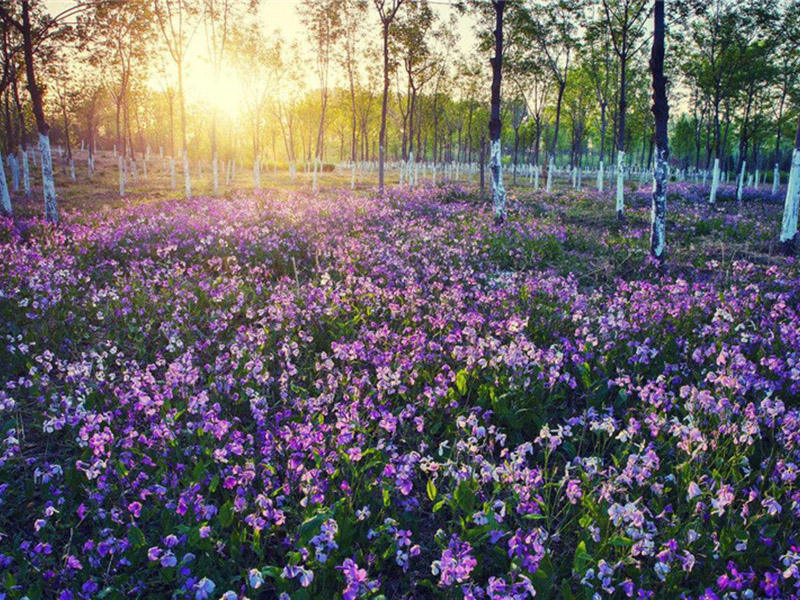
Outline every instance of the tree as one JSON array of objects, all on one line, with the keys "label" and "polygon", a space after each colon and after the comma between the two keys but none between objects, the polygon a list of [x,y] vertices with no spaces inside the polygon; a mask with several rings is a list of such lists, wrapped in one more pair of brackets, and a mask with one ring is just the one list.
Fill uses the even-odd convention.
[{"label": "tree", "polygon": [[624,207],[624,180],[622,176],[626,146],[625,118],[626,120],[628,82],[627,71],[630,60],[643,46],[643,34],[648,12],[649,0],[602,0],[606,23],[619,66],[618,110],[617,119],[617,195],[616,210],[618,218],[622,220]]},{"label": "tree", "polygon": [[415,124],[415,114],[417,110],[417,99],[424,85],[437,74],[437,58],[431,50],[428,40],[435,22],[435,16],[426,0],[414,0],[408,3],[408,10],[398,20],[394,37],[399,55],[405,71],[407,84],[405,99],[405,111],[402,107],[403,98],[400,99],[403,118],[402,156],[405,161],[409,154],[413,155]]},{"label": "tree", "polygon": [[[787,186],[780,239],[787,251],[794,249],[797,243],[798,207],[800,203],[800,116],[798,122],[795,137],[790,170],[789,181]],[[787,22],[793,24],[783,30],[783,35],[787,42],[796,49],[800,43],[800,7],[800,3],[794,3],[788,11],[788,18]],[[800,90],[798,90],[797,99],[800,100]]]},{"label": "tree", "polygon": [[186,105],[184,89],[184,75],[185,59],[188,47],[198,24],[196,20],[197,8],[188,0],[153,0],[153,7],[164,42],[170,56],[176,66],[177,74],[177,93],[181,116],[181,133],[185,190],[187,198],[192,197],[189,167],[186,126]]},{"label": "tree", "polygon": [[515,84],[524,102],[528,114],[533,123],[534,130],[533,135],[533,152],[532,161],[537,167],[540,163],[540,152],[545,110],[551,97],[551,81],[549,74],[543,66],[534,61],[526,61],[518,66],[511,62],[509,70],[514,78]]},{"label": "tree", "polygon": [[386,123],[390,77],[389,44],[390,27],[396,16],[404,0],[373,0],[381,22],[383,46],[383,88],[380,131],[379,138],[379,191],[382,196],[385,188],[384,175],[384,166],[386,146]]},{"label": "tree", "polygon": [[599,147],[598,186],[602,192],[603,185],[603,171],[605,155],[608,118],[608,109],[613,97],[612,84],[614,73],[614,63],[608,37],[604,35],[600,27],[593,25],[586,30],[586,51],[584,60],[588,67],[588,74],[593,84],[595,94],[600,113],[600,142]]},{"label": "tree", "polygon": [[58,222],[57,200],[50,143],[50,127],[44,115],[43,89],[38,86],[34,53],[41,50],[42,42],[56,33],[58,25],[84,8],[79,5],[68,9],[53,17],[44,17],[38,25],[34,24],[30,0],[21,0],[21,15],[14,14],[7,8],[0,6],[0,17],[6,26],[15,29],[21,34],[27,86],[31,100],[34,117],[39,137],[39,148],[41,155],[41,167],[46,220],[54,224]]},{"label": "tree", "polygon": [[533,50],[541,53],[543,63],[550,71],[556,86],[556,112],[553,136],[549,153],[551,166],[555,164],[558,145],[563,98],[567,83],[573,53],[578,45],[578,24],[582,20],[583,0],[549,0],[546,2],[534,4],[529,13],[521,13],[528,16],[527,31],[534,41]]},{"label": "tree", "polygon": [[798,124],[795,139],[795,143],[792,155],[791,167],[785,200],[780,240],[788,252],[796,245],[798,216],[798,206],[800,203],[800,119],[798,119]]},{"label": "tree", "polygon": [[502,159],[501,136],[502,123],[500,116],[502,69],[503,49],[503,16],[506,6],[506,0],[491,0],[495,16],[494,39],[494,55],[491,60],[492,72],[491,95],[491,105],[489,125],[490,141],[490,168],[492,176],[493,192],[493,207],[495,223],[499,225],[505,221],[506,215],[506,199],[502,176]]},{"label": "tree", "polygon": [[322,162],[324,155],[325,123],[329,91],[328,80],[333,48],[342,34],[341,9],[341,0],[306,0],[300,7],[300,15],[310,40],[315,47],[316,68],[320,89],[319,121],[317,134],[314,169],[317,170],[317,162]]},{"label": "tree", "polygon": [[666,190],[669,170],[668,123],[669,109],[666,90],[667,82],[664,73],[665,35],[665,11],[664,0],[655,0],[653,41],[650,66],[652,76],[653,98],[652,110],[655,122],[656,161],[655,165],[651,215],[651,236],[650,251],[652,256],[659,260],[663,260],[665,244],[666,216]]},{"label": "tree", "polygon": [[342,43],[338,46],[339,50],[339,64],[346,70],[348,80],[351,114],[351,161],[355,162],[357,158],[357,123],[358,113],[356,105],[356,81],[358,76],[357,69],[356,57],[363,18],[367,8],[366,0],[341,0]]},{"label": "tree", "polygon": [[[203,22],[206,36],[207,46],[210,56],[215,85],[219,85],[221,68],[227,46],[229,34],[229,24],[232,8],[232,0],[203,0]],[[217,107],[213,105],[211,117],[212,118],[210,135],[212,162],[213,193],[218,195],[218,165],[217,142]]]}]

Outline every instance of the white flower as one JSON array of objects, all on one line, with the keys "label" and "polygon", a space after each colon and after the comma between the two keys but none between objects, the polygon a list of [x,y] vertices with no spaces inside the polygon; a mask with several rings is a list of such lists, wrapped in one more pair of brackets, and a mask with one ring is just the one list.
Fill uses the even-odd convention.
[{"label": "white flower", "polygon": [[252,588],[256,589],[260,588],[263,583],[264,579],[262,573],[257,569],[251,569],[248,574],[248,579],[249,583]]}]

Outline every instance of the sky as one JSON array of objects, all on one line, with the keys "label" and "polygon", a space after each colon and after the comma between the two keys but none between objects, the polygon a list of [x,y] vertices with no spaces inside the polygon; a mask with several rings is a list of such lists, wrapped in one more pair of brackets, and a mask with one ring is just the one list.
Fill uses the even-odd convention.
[{"label": "sky", "polygon": [[[218,106],[235,106],[246,90],[242,89],[243,83],[230,76],[222,85],[210,85],[212,70],[205,55],[203,30],[198,30],[193,41],[187,61],[186,76],[186,85],[187,98],[204,98],[212,100]],[[298,15],[298,10],[301,0],[261,0],[259,10],[264,32],[278,31],[287,42],[297,41],[302,46],[306,39],[304,28]],[[456,32],[459,39],[460,50],[466,54],[475,48],[476,38],[474,30],[474,20],[470,17],[460,17]],[[452,2],[448,0],[430,0],[430,5],[443,21],[448,20],[452,10]],[[45,0],[45,5],[52,16],[76,4],[75,0]],[[374,8],[370,1],[368,15],[377,44],[380,38],[380,27]],[[314,86],[315,78],[313,69],[309,68],[306,74],[310,88]],[[154,76],[152,87],[160,88],[164,86],[164,78]],[[342,80],[337,82],[336,74],[333,73],[332,85],[343,84]],[[249,0],[235,0],[243,3]]]}]

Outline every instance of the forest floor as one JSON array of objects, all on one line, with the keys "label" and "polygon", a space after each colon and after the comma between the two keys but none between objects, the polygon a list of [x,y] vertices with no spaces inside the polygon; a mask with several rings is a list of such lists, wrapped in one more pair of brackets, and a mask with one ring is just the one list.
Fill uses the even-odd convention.
[{"label": "forest floor", "polygon": [[620,597],[649,598],[796,597],[800,576],[800,495],[796,484],[800,457],[800,268],[777,244],[781,199],[751,189],[738,204],[726,186],[716,207],[707,207],[702,187],[684,183],[670,185],[666,263],[648,259],[649,188],[629,191],[624,222],[616,220],[611,194],[563,189],[551,194],[521,186],[510,189],[508,222],[495,227],[487,199],[461,186],[391,188],[384,199],[331,178],[315,193],[265,178],[264,189],[185,199],[134,189],[126,200],[86,183],[62,186],[62,224],[56,229],[38,220],[39,202],[18,199],[15,219],[0,219],[0,547],[0,586],[10,598],[159,598],[435,598]]}]

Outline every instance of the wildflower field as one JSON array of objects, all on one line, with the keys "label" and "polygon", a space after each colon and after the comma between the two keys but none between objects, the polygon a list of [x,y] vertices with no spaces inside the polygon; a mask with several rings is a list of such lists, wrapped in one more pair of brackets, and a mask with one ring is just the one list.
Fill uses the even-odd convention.
[{"label": "wildflower field", "polygon": [[648,260],[648,189],[630,195],[626,222],[616,222],[611,197],[594,192],[524,193],[509,200],[509,222],[495,227],[488,202],[458,187],[392,190],[382,199],[366,193],[270,191],[209,198],[120,201],[108,206],[67,206],[57,229],[32,216],[0,220],[0,598],[391,599],[800,598],[800,269],[777,249],[781,200],[750,193],[741,205],[721,191],[717,208],[704,206],[705,190],[680,183],[670,187],[667,260],[662,266]]}]

